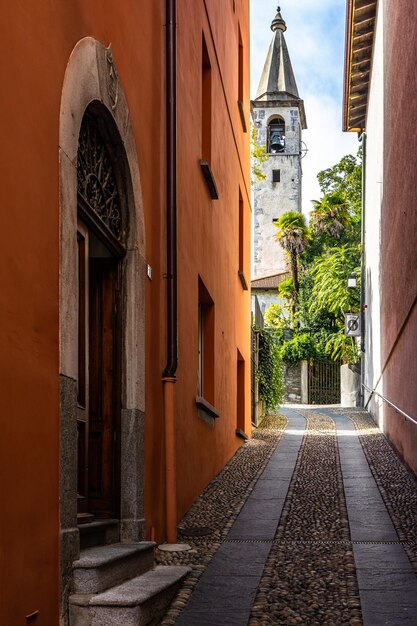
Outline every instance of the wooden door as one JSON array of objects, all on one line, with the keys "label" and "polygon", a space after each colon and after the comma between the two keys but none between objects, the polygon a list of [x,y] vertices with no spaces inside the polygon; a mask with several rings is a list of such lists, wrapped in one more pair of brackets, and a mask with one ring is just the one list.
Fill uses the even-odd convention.
[{"label": "wooden door", "polygon": [[119,356],[120,336],[120,293],[119,289],[120,275],[120,259],[112,256],[101,242],[97,247],[97,238],[81,226],[79,230],[79,274],[79,401],[78,427],[79,431],[79,505],[80,521],[90,521],[92,517],[109,518],[118,517],[120,455],[119,451],[120,433],[120,360]]}]

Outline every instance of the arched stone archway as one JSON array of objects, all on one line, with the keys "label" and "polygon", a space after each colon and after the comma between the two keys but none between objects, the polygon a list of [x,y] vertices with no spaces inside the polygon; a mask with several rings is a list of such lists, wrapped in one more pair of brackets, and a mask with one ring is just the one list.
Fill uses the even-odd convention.
[{"label": "arched stone archway", "polygon": [[81,126],[87,110],[99,120],[109,152],[117,156],[116,177],[119,181],[120,200],[126,223],[123,252],[120,256],[120,276],[122,291],[118,348],[120,355],[120,399],[118,420],[120,437],[119,484],[117,491],[117,519],[111,523],[101,522],[105,540],[140,541],[144,536],[143,452],[145,401],[145,300],[144,296],[146,268],[143,207],[135,142],[125,95],[119,80],[111,49],[88,37],[78,42],[71,55],[66,69],[61,100],[59,139],[60,189],[60,367],[61,389],[61,459],[60,504],[62,600],[62,623],[66,621],[66,609],[70,583],[72,562],[78,557],[80,546],[80,532],[77,523],[77,477],[78,467],[77,414],[79,410],[78,392],[80,380],[79,349],[80,290],[78,261],[77,228],[79,198],[77,194],[77,159]]}]

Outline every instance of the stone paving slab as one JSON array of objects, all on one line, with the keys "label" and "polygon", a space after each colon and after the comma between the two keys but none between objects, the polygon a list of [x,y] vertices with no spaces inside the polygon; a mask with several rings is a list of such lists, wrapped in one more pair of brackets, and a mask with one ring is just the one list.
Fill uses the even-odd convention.
[{"label": "stone paving slab", "polygon": [[[337,430],[336,457],[339,450],[342,493],[348,509],[344,513],[346,528],[350,528],[351,542],[348,530],[342,541],[331,541],[331,536],[323,536],[321,541],[315,539],[297,542],[273,541],[294,472],[305,428],[305,418],[295,409],[284,408],[282,412],[289,418],[287,428],[231,529],[198,582],[188,602],[175,623],[184,626],[247,626],[255,602],[259,602],[257,594],[266,563],[277,553],[277,560],[266,567],[266,575],[278,580],[278,589],[273,586],[271,594],[279,594],[284,611],[271,614],[271,605],[262,606],[263,612],[254,614],[256,619],[249,624],[295,624],[290,602],[284,599],[289,591],[295,599],[308,588],[318,599],[307,597],[305,611],[312,617],[311,606],[317,605],[314,619],[302,622],[303,626],[341,625],[368,626],[417,626],[417,578],[394,526],[369,466],[355,427],[350,418],[337,410],[309,407],[307,412],[323,414],[334,420]],[[347,564],[344,581],[348,584],[350,618],[345,619],[346,615],[337,594],[333,597],[333,586],[339,585],[335,579]],[[299,505],[306,496],[310,510],[314,510],[309,491],[297,500],[294,522],[302,524],[303,510]],[[308,444],[310,459],[314,461],[314,435]],[[337,506],[336,499],[326,501],[330,508]],[[317,570],[317,577],[311,578],[310,569]],[[345,560],[344,552],[351,555]],[[328,613],[322,610],[325,603]],[[291,493],[294,498],[294,482]]]},{"label": "stone paving slab", "polygon": [[398,536],[367,461],[355,427],[351,420],[346,416],[327,410],[322,412],[335,420],[338,432],[342,431],[343,435],[338,437],[340,459],[352,541],[368,541],[374,544],[356,543],[353,546],[364,626],[396,626],[417,625],[417,578]]},{"label": "stone paving slab", "polygon": [[415,599],[410,598],[409,594],[403,596],[399,595],[397,590],[393,591],[381,590],[377,592],[373,591],[361,590],[361,600],[363,620],[365,626],[416,626],[417,622],[416,605]]},{"label": "stone paving slab", "polygon": [[[286,413],[288,420],[288,429],[297,431],[297,435],[285,433],[229,532],[225,542],[220,546],[213,559],[202,576],[191,597],[176,623],[182,626],[243,626],[247,624],[263,570],[274,538],[297,459],[305,427],[305,418],[294,412]],[[233,543],[239,539],[243,543]]]}]

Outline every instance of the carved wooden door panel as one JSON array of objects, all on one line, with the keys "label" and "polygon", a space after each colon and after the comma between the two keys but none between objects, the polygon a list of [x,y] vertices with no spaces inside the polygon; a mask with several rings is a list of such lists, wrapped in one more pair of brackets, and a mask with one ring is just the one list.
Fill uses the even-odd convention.
[{"label": "carved wooden door panel", "polygon": [[118,351],[119,344],[118,337],[119,330],[118,317],[118,283],[119,265],[116,259],[90,259],[89,286],[89,452],[88,467],[89,479],[88,484],[90,509],[97,517],[108,518],[117,516],[118,456],[120,404],[120,379]]},{"label": "carved wooden door panel", "polygon": [[78,341],[78,412],[77,416],[78,438],[78,523],[93,521],[94,517],[103,518],[118,517],[119,469],[120,465],[119,438],[121,401],[120,380],[120,296],[119,289],[121,260],[112,256],[80,220],[78,227],[78,283],[79,306]]}]

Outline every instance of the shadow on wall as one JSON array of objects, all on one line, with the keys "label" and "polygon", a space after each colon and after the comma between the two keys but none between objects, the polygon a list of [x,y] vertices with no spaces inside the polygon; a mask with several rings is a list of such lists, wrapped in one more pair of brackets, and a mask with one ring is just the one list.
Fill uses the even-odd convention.
[{"label": "shadow on wall", "polygon": [[[364,383],[368,388],[373,389],[377,382],[375,378],[375,356],[373,350],[372,329],[374,293],[371,268],[367,267],[366,272],[365,285],[364,316],[364,345],[365,351],[362,356],[363,360],[364,376]],[[364,389],[364,405],[372,415],[374,419],[382,429],[381,422],[383,418],[382,409],[377,396],[371,396],[371,392],[367,389]],[[378,391],[382,393],[381,382]],[[376,375],[380,376],[380,366]],[[381,346],[382,336],[379,340]]]}]

